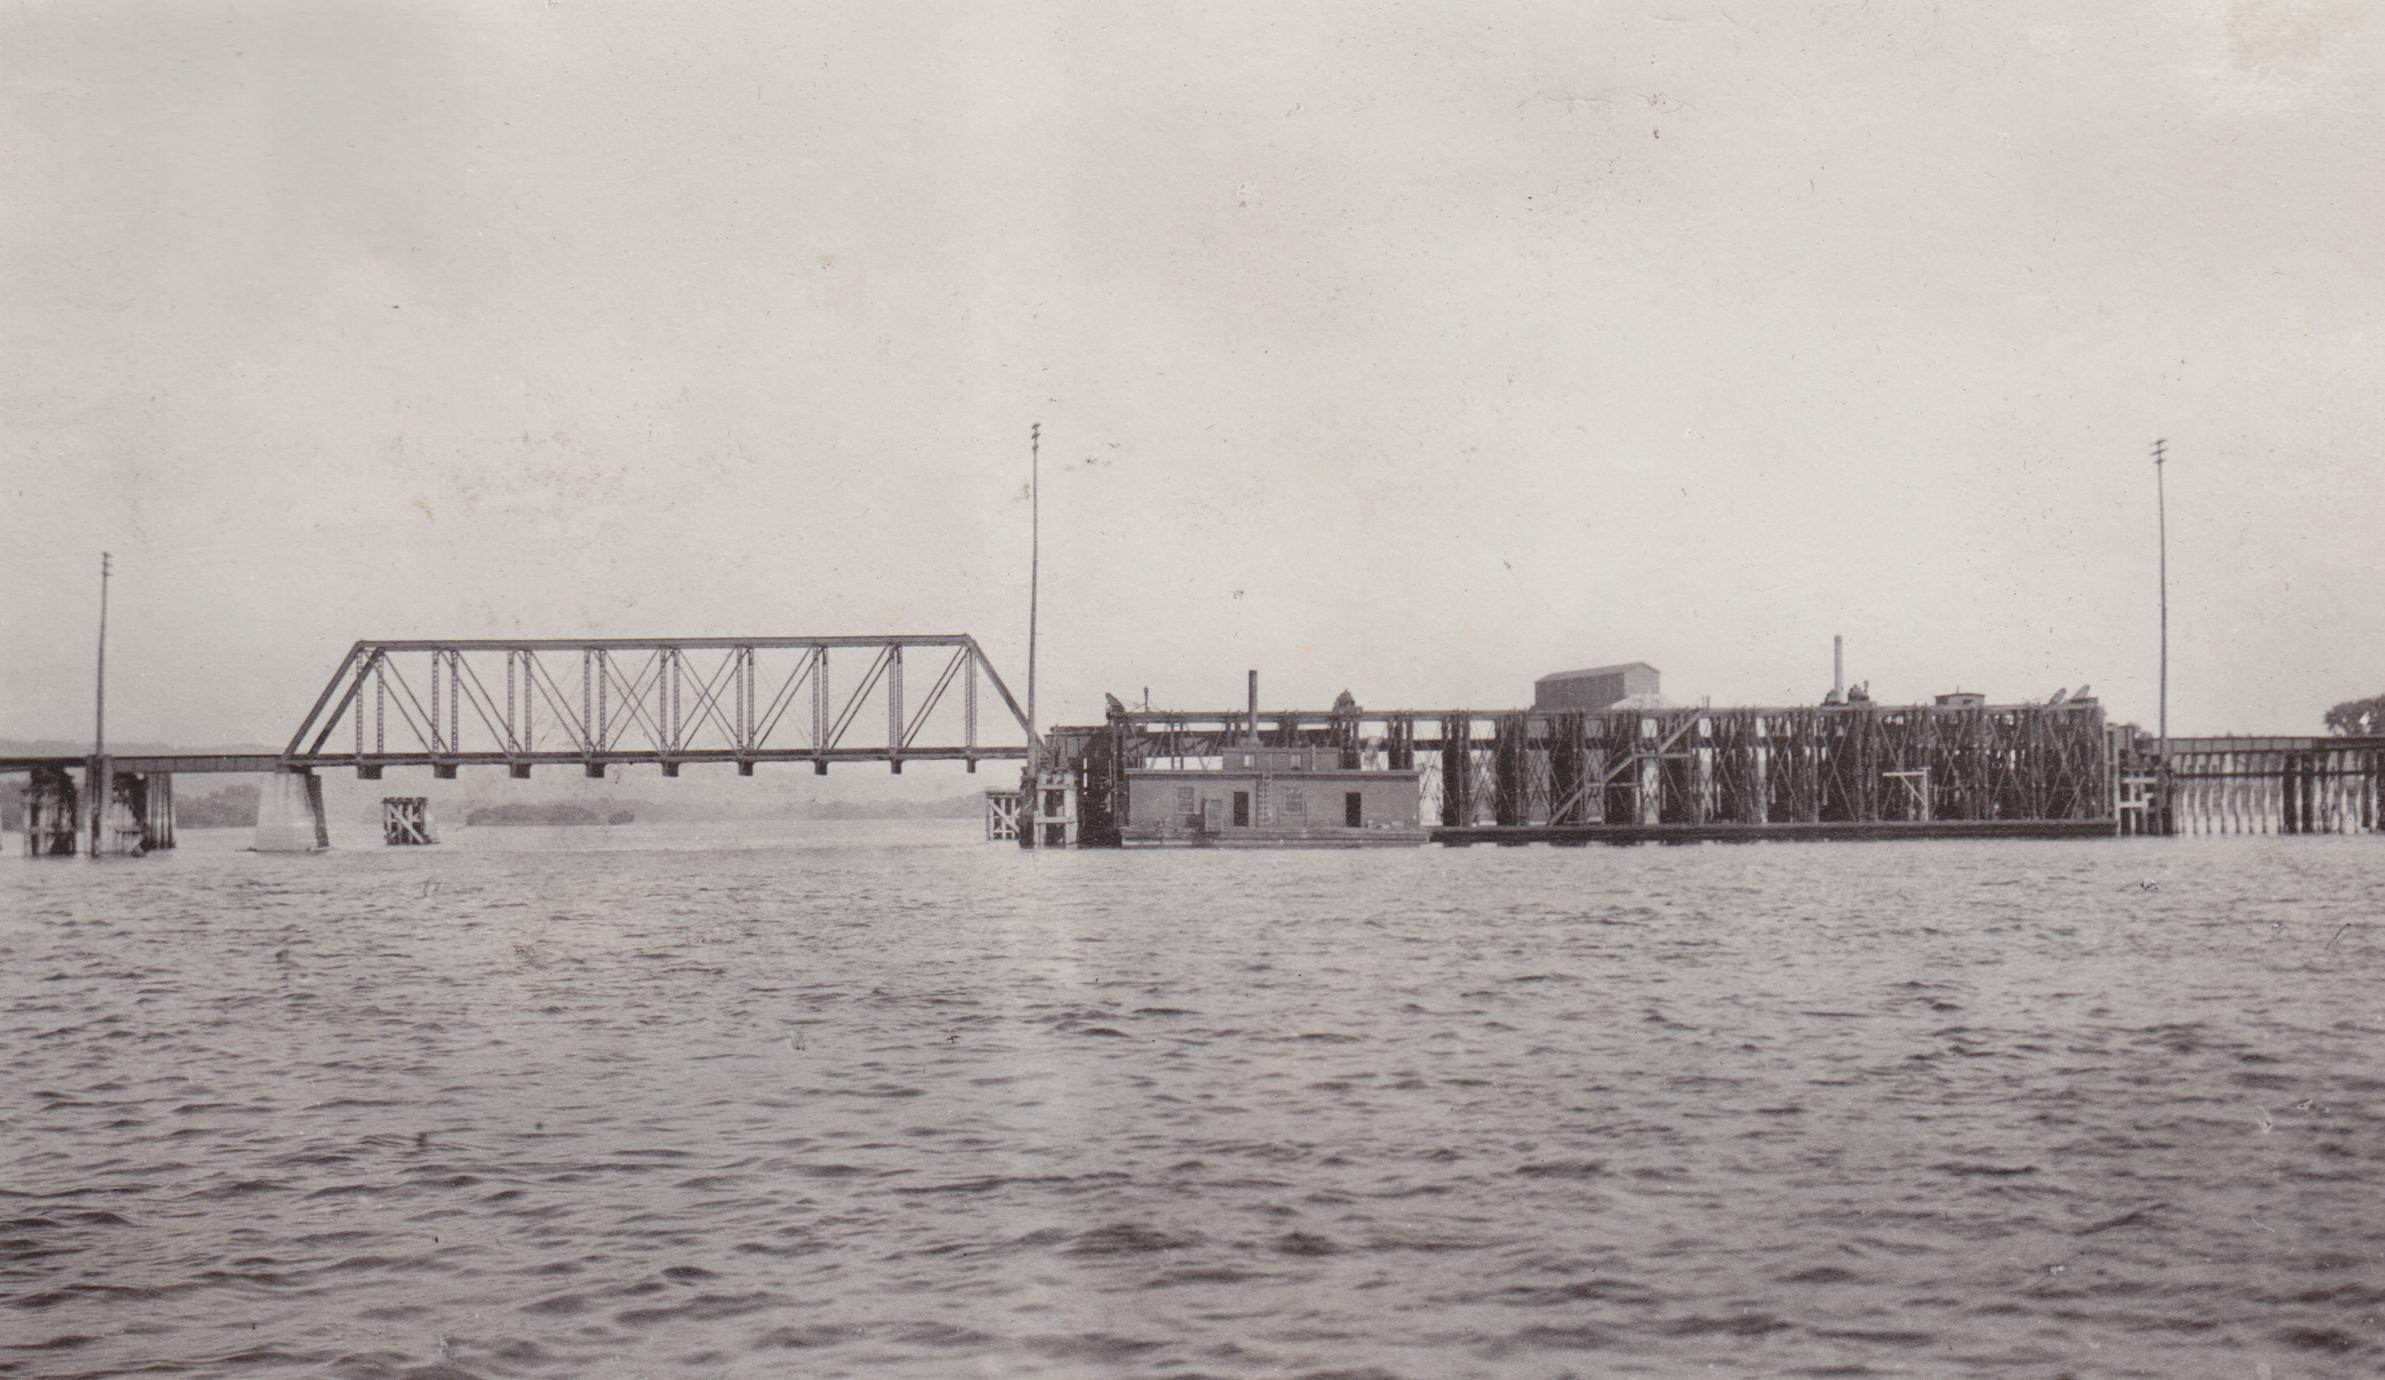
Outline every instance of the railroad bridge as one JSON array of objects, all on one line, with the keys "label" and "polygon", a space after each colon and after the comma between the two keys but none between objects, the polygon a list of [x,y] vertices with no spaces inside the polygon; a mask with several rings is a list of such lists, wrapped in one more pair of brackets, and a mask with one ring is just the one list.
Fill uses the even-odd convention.
[{"label": "railroad bridge", "polygon": [[930,635],[685,638],[370,640],[352,644],[279,754],[190,753],[0,759],[0,772],[29,772],[27,851],[38,855],[132,853],[173,846],[172,779],[190,773],[264,773],[258,832],[259,848],[302,849],[329,846],[319,771],[348,768],[369,781],[393,767],[428,767],[436,778],[453,779],[463,767],[504,767],[517,780],[544,766],[601,778],[616,767],[650,764],[675,777],[686,764],[733,764],[742,776],[765,764],[804,764],[823,775],[835,763],[885,763],[898,774],[906,762],[1025,760],[1035,739],[1024,712],[973,636]]},{"label": "railroad bridge", "polygon": [[1421,813],[1439,843],[1568,843],[1806,838],[2385,831],[2385,737],[2156,738],[2108,721],[2097,702],[1572,710],[1363,709],[1346,697],[1328,710],[1187,711],[1115,708],[1101,724],[1038,730],[968,634],[735,638],[374,640],[351,645],[280,752],[0,758],[0,773],[29,772],[25,848],[35,855],[133,853],[174,845],[173,778],[195,772],[263,774],[257,846],[274,850],[328,847],[320,772],[341,768],[375,780],[391,767],[427,767],[438,778],[500,765],[518,780],[543,767],[601,777],[617,767],[653,764],[672,777],[688,764],[774,765],[860,763],[1026,761],[1020,791],[989,791],[989,834],[1032,846],[1116,846],[1132,767],[1217,765],[1232,744],[1337,749],[1348,768],[1420,769]]}]

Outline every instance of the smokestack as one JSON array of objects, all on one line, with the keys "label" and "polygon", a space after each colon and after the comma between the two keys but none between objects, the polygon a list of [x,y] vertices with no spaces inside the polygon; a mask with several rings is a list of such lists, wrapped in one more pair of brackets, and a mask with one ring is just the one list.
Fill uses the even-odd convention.
[{"label": "smokestack", "polygon": [[1833,683],[1831,698],[1833,702],[1842,702],[1844,697],[1843,662],[1843,636],[1833,634]]},{"label": "smokestack", "polygon": [[1252,668],[1248,673],[1248,726],[1249,742],[1255,746],[1259,743],[1258,710],[1258,672]]}]

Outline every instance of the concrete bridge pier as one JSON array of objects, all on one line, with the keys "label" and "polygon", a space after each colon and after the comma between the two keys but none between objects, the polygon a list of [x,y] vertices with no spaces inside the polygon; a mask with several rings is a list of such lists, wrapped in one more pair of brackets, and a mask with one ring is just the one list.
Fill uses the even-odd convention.
[{"label": "concrete bridge pier", "polygon": [[321,782],[311,769],[272,772],[265,778],[260,795],[254,847],[257,852],[312,852],[327,849],[330,845]]}]

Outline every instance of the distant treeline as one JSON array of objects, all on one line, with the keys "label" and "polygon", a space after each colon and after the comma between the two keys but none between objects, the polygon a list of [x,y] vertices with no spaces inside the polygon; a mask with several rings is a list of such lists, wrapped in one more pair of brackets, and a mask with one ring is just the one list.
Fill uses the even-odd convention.
[{"label": "distant treeline", "polygon": [[640,821],[651,823],[781,819],[824,820],[975,818],[983,810],[982,795],[971,794],[927,801],[865,800],[736,802],[692,792],[596,802],[583,807],[601,813],[632,809]]},{"label": "distant treeline", "polygon": [[257,821],[260,787],[251,783],[242,782],[228,785],[208,794],[194,798],[177,795],[174,809],[177,828],[220,828],[253,827]]},{"label": "distant treeline", "polygon": [[2331,707],[2324,716],[2329,733],[2345,736],[2361,736],[2385,734],[2385,694],[2373,697],[2347,701]]},{"label": "distant treeline", "polygon": [[472,808],[465,815],[466,826],[552,825],[600,825],[633,823],[636,817],[634,810],[622,809],[607,810],[572,802],[519,802]]},{"label": "distant treeline", "polygon": [[645,822],[703,822],[730,819],[856,820],[874,819],[975,818],[982,810],[982,796],[970,795],[930,801],[844,801],[778,802],[762,806],[729,807],[716,799],[642,798],[593,802],[553,801],[511,802],[469,806],[463,816],[465,825],[579,825]]},{"label": "distant treeline", "polygon": [[973,818],[980,815],[984,807],[982,795],[971,794],[930,801],[848,801],[808,802],[790,809],[788,816],[795,818],[835,820],[848,819],[886,819]]}]

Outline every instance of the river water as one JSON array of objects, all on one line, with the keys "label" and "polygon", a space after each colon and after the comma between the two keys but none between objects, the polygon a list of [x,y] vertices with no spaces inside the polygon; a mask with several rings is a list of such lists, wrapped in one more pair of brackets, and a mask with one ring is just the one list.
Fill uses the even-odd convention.
[{"label": "river water", "polygon": [[251,856],[243,833],[191,832],[176,855],[116,863],[0,860],[0,1375],[657,1376],[2373,1376],[2385,1372],[2385,847],[2373,838],[1267,853],[1017,853],[958,823],[459,831],[440,848]]}]

